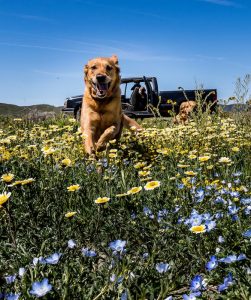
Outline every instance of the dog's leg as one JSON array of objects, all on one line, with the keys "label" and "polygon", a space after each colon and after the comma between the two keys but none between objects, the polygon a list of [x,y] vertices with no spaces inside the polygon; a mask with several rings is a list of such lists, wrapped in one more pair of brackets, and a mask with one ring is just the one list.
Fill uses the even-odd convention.
[{"label": "dog's leg", "polygon": [[90,129],[88,130],[86,130],[85,134],[86,136],[84,141],[85,145],[85,149],[86,153],[90,155],[94,154],[96,150],[96,146],[94,140],[94,132]]},{"label": "dog's leg", "polygon": [[123,124],[125,127],[126,128],[130,130],[132,130],[132,126],[134,129],[134,127],[138,130],[136,131],[141,131],[142,129],[142,127],[134,120],[127,116],[128,115],[123,114],[122,116]]},{"label": "dog's leg", "polygon": [[97,151],[101,151],[105,150],[106,145],[108,141],[114,139],[118,133],[120,129],[119,126],[111,125],[113,126],[108,127],[103,133],[100,137],[96,145],[96,147]]}]

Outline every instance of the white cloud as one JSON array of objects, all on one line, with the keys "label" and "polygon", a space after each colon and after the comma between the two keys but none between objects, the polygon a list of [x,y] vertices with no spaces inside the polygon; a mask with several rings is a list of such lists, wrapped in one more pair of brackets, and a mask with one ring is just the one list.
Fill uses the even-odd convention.
[{"label": "white cloud", "polygon": [[200,0],[198,1],[206,2],[218,5],[225,6],[239,7],[241,6],[237,3],[233,1],[229,0]]},{"label": "white cloud", "polygon": [[51,19],[45,17],[34,15],[20,14],[14,13],[10,13],[0,12],[0,15],[10,17],[25,19],[29,20],[45,22],[54,23],[55,21]]}]

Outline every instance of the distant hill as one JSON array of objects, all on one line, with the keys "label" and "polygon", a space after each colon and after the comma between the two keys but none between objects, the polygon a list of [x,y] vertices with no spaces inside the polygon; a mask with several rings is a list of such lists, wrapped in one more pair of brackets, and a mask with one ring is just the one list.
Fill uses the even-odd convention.
[{"label": "distant hill", "polygon": [[0,103],[0,115],[11,116],[9,115],[13,116],[20,117],[28,114],[35,111],[38,112],[53,112],[57,114],[61,112],[62,108],[63,107],[57,107],[50,105],[46,104],[42,104],[27,106],[21,106],[10,104]]},{"label": "distant hill", "polygon": [[[60,113],[63,107],[57,107],[50,105],[46,104],[42,104],[27,106],[21,106],[10,104],[0,103],[0,115],[9,116],[20,117],[34,113],[38,113],[52,112],[56,114]],[[226,112],[241,111],[245,110],[246,106],[242,104],[238,105],[237,104],[221,105],[222,104],[218,105]]]},{"label": "distant hill", "polygon": [[243,111],[247,109],[247,105],[243,104],[235,104],[221,105],[220,103],[220,107],[224,110],[222,111],[228,112],[239,111]]}]

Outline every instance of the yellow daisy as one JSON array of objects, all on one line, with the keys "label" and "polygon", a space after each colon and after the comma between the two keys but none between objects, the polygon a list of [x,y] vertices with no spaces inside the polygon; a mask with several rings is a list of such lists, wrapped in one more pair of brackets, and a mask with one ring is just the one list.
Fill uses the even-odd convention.
[{"label": "yellow daisy", "polygon": [[152,190],[160,186],[160,182],[158,181],[151,181],[147,183],[144,187],[145,190]]},{"label": "yellow daisy", "polygon": [[80,189],[80,185],[78,184],[74,185],[72,185],[68,187],[67,188],[68,191],[72,192],[76,191]]},{"label": "yellow daisy", "polygon": [[182,164],[180,164],[176,165],[180,168],[185,168],[190,167],[190,165]]},{"label": "yellow daisy", "polygon": [[230,158],[226,157],[221,157],[219,160],[220,163],[231,163],[232,162]]},{"label": "yellow daisy", "polygon": [[183,173],[189,176],[195,176],[198,174],[196,172],[190,171],[186,171]]},{"label": "yellow daisy", "polygon": [[0,208],[1,206],[1,205],[8,201],[9,197],[10,199],[11,193],[9,192],[10,193],[3,192],[5,193],[0,194]]},{"label": "yellow daisy", "polygon": [[200,225],[196,226],[193,226],[190,228],[190,232],[191,230],[192,232],[197,234],[200,233],[204,233],[206,230],[206,226],[204,225]]},{"label": "yellow daisy", "polygon": [[141,191],[142,189],[142,187],[140,186],[138,187],[134,187],[130,189],[127,193],[128,195],[131,194],[135,194]]},{"label": "yellow daisy", "polygon": [[117,194],[116,197],[123,197],[128,196],[128,193],[124,193],[120,194]]},{"label": "yellow daisy", "polygon": [[146,163],[144,162],[139,162],[135,164],[134,167],[135,169],[139,169],[145,167]]},{"label": "yellow daisy", "polygon": [[198,158],[200,162],[203,162],[207,161],[212,157],[208,156],[204,155],[206,156],[201,156]]},{"label": "yellow daisy", "polygon": [[68,158],[66,158],[61,161],[64,166],[71,166],[72,165],[72,161]]},{"label": "yellow daisy", "polygon": [[7,174],[3,174],[1,177],[2,181],[8,183],[12,181],[14,177],[14,174],[8,173]]},{"label": "yellow daisy", "polygon": [[100,197],[96,199],[95,202],[97,204],[103,204],[108,202],[109,200],[110,202],[110,198],[106,197]]},{"label": "yellow daisy", "polygon": [[213,169],[214,166],[212,165],[208,165],[210,166],[207,166],[208,171],[209,170]]},{"label": "yellow daisy", "polygon": [[46,146],[42,148],[42,151],[44,155],[49,155],[53,154],[56,150],[54,148],[47,146]]},{"label": "yellow daisy", "polygon": [[77,214],[77,212],[69,212],[65,214],[66,219],[67,218],[70,218]]},{"label": "yellow daisy", "polygon": [[237,147],[233,147],[231,150],[234,152],[239,152],[240,149]]},{"label": "yellow daisy", "polygon": [[138,172],[139,176],[140,176],[144,177],[149,175],[150,173],[150,171],[144,170],[145,171],[140,171]]}]

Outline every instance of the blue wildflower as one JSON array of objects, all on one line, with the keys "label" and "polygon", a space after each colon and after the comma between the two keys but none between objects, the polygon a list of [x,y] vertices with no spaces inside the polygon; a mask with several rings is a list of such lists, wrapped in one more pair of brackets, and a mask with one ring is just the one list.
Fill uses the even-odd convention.
[{"label": "blue wildflower", "polygon": [[245,260],[246,259],[246,255],[242,253],[241,254],[237,256],[238,255],[230,255],[224,258],[219,259],[219,261],[225,263],[229,263],[227,264],[233,263],[237,261]]},{"label": "blue wildflower", "polygon": [[208,232],[209,232],[216,227],[216,222],[212,220],[207,220],[205,223],[207,233]]},{"label": "blue wildflower", "polygon": [[245,215],[250,215],[251,211],[251,205],[250,205],[246,207],[244,211]]},{"label": "blue wildflower", "polygon": [[241,180],[238,178],[234,180],[234,182],[236,185],[240,184]]},{"label": "blue wildflower", "polygon": [[238,215],[232,215],[231,217],[232,221],[237,221],[239,219]]},{"label": "blue wildflower", "polygon": [[203,221],[204,220],[211,220],[212,219],[212,215],[211,217],[210,213],[206,213],[202,214]]},{"label": "blue wildflower", "polygon": [[218,266],[218,261],[216,257],[215,256],[211,256],[210,259],[210,261],[206,263],[206,270],[209,271],[213,270],[214,269]]},{"label": "blue wildflower", "polygon": [[148,254],[147,252],[143,254],[143,259],[147,259],[149,256],[149,252]]},{"label": "blue wildflower", "polygon": [[[213,186],[209,185],[207,185],[206,188],[207,191],[210,191],[214,188]],[[208,192],[207,193],[208,196]]]},{"label": "blue wildflower", "polygon": [[201,275],[196,275],[192,280],[190,286],[190,290],[194,292],[198,291],[204,288],[205,288],[206,285],[204,280],[203,279]]},{"label": "blue wildflower", "polygon": [[35,282],[32,284],[32,288],[29,293],[36,296],[37,298],[41,297],[45,295],[50,291],[52,290],[52,286],[49,282],[47,278],[45,278],[40,282]]},{"label": "blue wildflower", "polygon": [[183,184],[178,184],[177,187],[178,189],[182,189],[186,186]]},{"label": "blue wildflower", "polygon": [[11,294],[6,294],[4,299],[9,300],[18,300],[21,294],[19,292],[18,294],[10,293]]},{"label": "blue wildflower", "polygon": [[225,239],[221,236],[218,237],[218,242],[220,243],[224,243],[225,241]]},{"label": "blue wildflower", "polygon": [[247,238],[251,238],[251,228],[249,229],[243,233],[243,236]]},{"label": "blue wildflower", "polygon": [[244,198],[240,200],[241,204],[246,205],[247,205],[251,204],[251,198]]},{"label": "blue wildflower", "polygon": [[87,165],[86,170],[88,173],[92,173],[90,172],[94,171],[95,167],[94,164],[89,164],[90,165]]},{"label": "blue wildflower", "polygon": [[189,220],[190,225],[193,226],[197,226],[201,225],[202,221],[202,216],[198,214],[195,214],[191,216]]},{"label": "blue wildflower", "polygon": [[228,207],[228,211],[229,215],[233,215],[237,214],[238,210],[239,212],[239,208],[237,208],[235,204],[230,205]]},{"label": "blue wildflower", "polygon": [[128,296],[127,291],[124,291],[121,295],[121,300],[127,300]]},{"label": "blue wildflower", "polygon": [[157,218],[158,222],[162,221],[162,219],[168,215],[168,210],[164,209],[162,210],[160,210],[157,215]]},{"label": "blue wildflower", "polygon": [[157,263],[155,267],[158,272],[160,273],[164,273],[170,269],[170,265],[167,263],[159,262],[161,263]]},{"label": "blue wildflower", "polygon": [[237,256],[235,255],[230,255],[224,258],[219,259],[219,262],[221,262],[229,264],[237,261]]},{"label": "blue wildflower", "polygon": [[45,260],[41,255],[38,259],[36,256],[33,260],[33,265],[35,266],[38,264],[36,263],[46,264],[46,261]]},{"label": "blue wildflower", "polygon": [[231,191],[230,193],[230,197],[231,196],[234,198],[239,198],[240,195],[239,192],[235,191]]},{"label": "blue wildflower", "polygon": [[147,207],[144,207],[143,210],[144,214],[149,217],[149,218],[154,219],[154,215],[151,210]]},{"label": "blue wildflower", "polygon": [[20,278],[23,277],[24,273],[25,275],[26,269],[22,267],[20,268],[19,269],[18,274]]},{"label": "blue wildflower", "polygon": [[224,279],[224,283],[218,286],[218,291],[221,292],[225,290],[234,283],[233,278],[231,273],[229,273]]},{"label": "blue wildflower", "polygon": [[175,204],[175,209],[174,207],[173,213],[177,213],[181,208],[180,206],[176,205]]},{"label": "blue wildflower", "polygon": [[10,275],[5,277],[6,283],[9,284],[13,283],[15,281],[16,277],[15,273],[14,275]]},{"label": "blue wildflower", "polygon": [[226,204],[226,202],[221,196],[217,196],[215,200],[214,201],[215,204]]},{"label": "blue wildflower", "polygon": [[100,158],[100,164],[101,162],[102,166],[106,168],[108,165],[108,160],[106,158],[102,158],[101,160]]},{"label": "blue wildflower", "polygon": [[70,239],[67,244],[68,246],[68,248],[72,249],[76,247],[76,242],[74,240]]},{"label": "blue wildflower", "polygon": [[217,219],[223,218],[224,214],[222,212],[218,212],[213,216]]},{"label": "blue wildflower", "polygon": [[45,262],[48,264],[53,264],[53,265],[58,263],[60,258],[62,255],[61,253],[55,253],[50,256],[46,258],[45,257]]},{"label": "blue wildflower", "polygon": [[123,252],[124,250],[125,244],[126,246],[126,241],[120,240],[116,240],[112,242],[110,242],[109,247],[110,248],[114,251],[119,252]]},{"label": "blue wildflower", "polygon": [[83,255],[83,256],[90,257],[94,257],[98,254],[93,250],[89,250],[88,248],[82,248],[81,251]]},{"label": "blue wildflower", "polygon": [[113,282],[117,281],[116,282],[117,284],[121,283],[123,281],[124,277],[125,276],[121,276],[117,277],[116,274],[112,274],[110,277],[110,281]]},{"label": "blue wildflower", "polygon": [[236,172],[232,174],[234,177],[238,177],[242,175],[242,172],[238,171],[239,172]]},{"label": "blue wildflower", "polygon": [[136,219],[136,213],[134,211],[131,215],[131,217],[133,220]]},{"label": "blue wildflower", "polygon": [[[228,191],[229,190],[223,189],[219,191],[221,195],[222,194],[223,195],[228,193]],[[224,184],[224,181],[221,182]]]},{"label": "blue wildflower", "polygon": [[196,297],[199,297],[201,294],[201,292],[193,292],[195,293],[191,293],[188,295],[185,294],[182,296],[184,300],[196,300]]},{"label": "blue wildflower", "polygon": [[198,203],[202,202],[205,196],[205,193],[203,189],[202,188],[198,188],[200,189],[197,189],[195,196],[196,202]]},{"label": "blue wildflower", "polygon": [[241,253],[237,258],[238,261],[245,260],[247,258],[245,254]]}]

